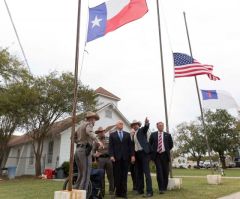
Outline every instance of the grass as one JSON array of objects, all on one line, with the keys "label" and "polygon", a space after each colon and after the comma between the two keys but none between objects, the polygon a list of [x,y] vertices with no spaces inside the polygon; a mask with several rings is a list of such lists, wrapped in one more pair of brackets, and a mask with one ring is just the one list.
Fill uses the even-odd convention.
[{"label": "grass", "polygon": [[[213,199],[239,191],[240,183],[240,179],[223,179],[223,185],[208,185],[205,178],[188,178],[183,177],[183,184],[181,190],[174,190],[166,192],[164,195],[159,196],[157,189],[156,177],[153,177],[154,197],[151,199],[159,199],[157,198],[166,199]],[[54,191],[62,189],[63,182],[59,182],[48,180],[43,180],[27,177],[22,177],[14,180],[10,180],[0,181],[0,198],[9,199],[49,199],[53,198]],[[178,169],[174,169],[173,172],[174,176],[204,176],[211,172],[207,170],[194,170]],[[240,176],[240,170],[230,169],[226,171],[227,176]],[[138,198],[130,191],[128,193],[129,198]],[[131,178],[129,178],[128,185],[128,190],[132,189]],[[104,198],[108,199],[111,197],[107,196]],[[106,189],[108,188],[106,184]]]}]

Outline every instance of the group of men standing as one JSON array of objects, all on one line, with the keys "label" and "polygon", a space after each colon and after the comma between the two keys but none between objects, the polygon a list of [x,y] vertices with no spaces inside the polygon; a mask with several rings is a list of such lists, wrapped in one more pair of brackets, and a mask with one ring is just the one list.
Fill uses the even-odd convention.
[{"label": "group of men standing", "polygon": [[[91,112],[87,112],[86,117],[86,121],[82,122],[76,133],[75,141],[77,144],[77,149],[75,153],[75,157],[78,167],[78,178],[74,188],[84,189],[87,190],[87,186],[89,182],[91,163],[91,155],[86,153],[87,149],[87,145],[95,145],[93,154],[98,160],[98,168],[105,169],[109,183],[109,194],[117,196],[115,197],[127,198],[127,180],[129,167],[131,171],[133,182],[133,187],[135,190],[137,195],[143,195],[143,197],[149,197],[153,196],[152,180],[149,166],[150,160],[153,160],[156,166],[159,194],[163,194],[167,190],[169,170],[170,152],[173,146],[173,141],[170,133],[164,132],[164,122],[157,122],[157,131],[152,133],[148,137],[149,128],[150,124],[148,118],[145,119],[145,123],[143,127],[141,127],[141,122],[136,120],[131,123],[131,131],[130,133],[123,130],[124,124],[121,120],[117,122],[115,131],[106,136],[106,131],[101,127],[94,133],[93,128],[95,121],[99,119],[99,116],[95,113]],[[144,196],[144,175],[146,182],[146,191]]]}]

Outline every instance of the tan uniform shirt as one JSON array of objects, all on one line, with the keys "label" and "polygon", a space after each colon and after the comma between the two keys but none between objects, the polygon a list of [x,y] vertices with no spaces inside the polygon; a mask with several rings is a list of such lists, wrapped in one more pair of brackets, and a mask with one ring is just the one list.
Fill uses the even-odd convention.
[{"label": "tan uniform shirt", "polygon": [[86,121],[81,121],[80,125],[76,132],[75,139],[75,143],[80,144],[86,144],[88,143],[92,145],[94,141],[97,142],[99,142],[99,140],[93,130],[93,126],[95,126],[91,123]]},{"label": "tan uniform shirt", "polygon": [[96,151],[100,153],[102,154],[100,155],[107,154],[108,154],[109,144],[109,137],[108,136],[104,136],[103,138],[98,137],[98,138],[102,143],[104,147],[105,148],[98,148],[100,147],[96,146]]}]

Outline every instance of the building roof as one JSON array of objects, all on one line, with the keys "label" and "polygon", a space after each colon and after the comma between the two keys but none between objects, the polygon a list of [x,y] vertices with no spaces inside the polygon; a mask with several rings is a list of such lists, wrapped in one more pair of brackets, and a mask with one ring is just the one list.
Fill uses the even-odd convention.
[{"label": "building roof", "polygon": [[[69,117],[65,119],[57,122],[53,124],[53,125],[49,131],[48,135],[49,137],[58,135],[59,134],[65,130],[71,127],[72,125],[72,117]],[[29,135],[25,134],[24,135],[15,137],[10,140],[8,144],[10,147],[26,143],[32,141],[32,139]],[[82,118],[79,114],[77,117],[78,123]]]},{"label": "building roof", "polygon": [[[54,123],[50,130],[49,131],[48,136],[56,136],[59,134],[72,126],[72,117],[68,117],[68,118],[62,120]],[[23,144],[32,141],[32,139],[29,135],[25,134],[24,135],[11,138],[8,144],[9,147],[11,147]],[[114,99],[118,101],[121,99],[108,91],[101,87],[100,87],[94,91],[96,92],[96,93],[103,96]],[[129,121],[128,121],[115,105],[111,103],[108,103],[102,107],[96,112],[98,112],[107,107],[111,105],[112,105],[117,112],[126,122],[126,123],[130,125]],[[77,123],[78,122],[83,119],[83,115],[81,114],[77,116]],[[113,129],[115,125],[111,125],[113,126],[106,127],[110,129],[109,130]]]},{"label": "building roof", "polygon": [[117,105],[116,107],[113,103],[109,103],[103,106],[103,107],[98,110],[98,112],[106,108],[107,107],[112,106],[113,108],[116,112],[127,124],[128,125],[130,126],[130,123],[127,119],[120,111],[117,107]]},{"label": "building roof", "polygon": [[101,87],[100,87],[95,90],[96,94],[98,94],[102,96],[117,100],[118,101],[120,101],[120,98],[110,92],[105,89]]}]

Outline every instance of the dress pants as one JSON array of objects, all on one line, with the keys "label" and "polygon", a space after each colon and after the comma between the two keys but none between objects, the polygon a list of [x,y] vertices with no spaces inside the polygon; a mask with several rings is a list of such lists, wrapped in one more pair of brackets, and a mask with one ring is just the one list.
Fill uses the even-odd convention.
[{"label": "dress pants", "polygon": [[127,195],[127,180],[128,174],[129,160],[119,159],[121,160],[117,160],[113,163],[114,175],[114,184],[116,189],[115,194],[118,197],[126,197]]},{"label": "dress pants", "polygon": [[134,163],[135,164],[130,164],[130,168],[129,168],[131,175],[133,185],[133,189],[132,187],[133,191],[137,191],[137,176],[136,171],[137,173],[136,168],[136,164]]},{"label": "dress pants", "polygon": [[105,196],[105,174],[106,172],[107,176],[109,183],[109,193],[112,194],[114,193],[114,184],[113,167],[112,162],[109,157],[99,157],[98,160],[98,169],[104,169],[104,173],[102,185],[103,187],[103,192]]},{"label": "dress pants", "polygon": [[155,161],[157,173],[157,179],[159,190],[159,191],[163,191],[167,190],[168,183],[169,169],[169,163],[168,156],[166,152],[160,153],[162,154],[157,153]]},{"label": "dress pants", "polygon": [[152,180],[151,178],[149,164],[150,158],[149,154],[145,153],[142,149],[142,151],[137,151],[136,154],[136,163],[137,179],[138,191],[139,193],[143,193],[144,191],[144,177],[145,175],[146,185],[146,189],[147,193],[151,194],[153,193],[152,184]]},{"label": "dress pants", "polygon": [[75,159],[78,169],[78,177],[76,182],[73,187],[76,189],[85,190],[87,190],[89,185],[91,169],[92,165],[92,159],[91,154],[87,156],[86,155],[86,148],[84,147],[77,147],[74,155]]}]

